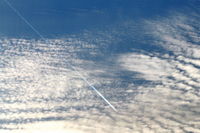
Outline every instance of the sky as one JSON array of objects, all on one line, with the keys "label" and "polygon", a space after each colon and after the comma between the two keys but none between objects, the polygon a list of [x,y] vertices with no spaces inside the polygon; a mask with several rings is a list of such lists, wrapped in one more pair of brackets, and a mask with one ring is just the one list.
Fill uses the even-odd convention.
[{"label": "sky", "polygon": [[[168,10],[175,8],[181,8],[191,2],[187,0],[170,0],[166,1],[162,0],[156,0],[152,1],[146,0],[99,0],[61,0],[57,1],[53,0],[42,0],[44,1],[36,0],[32,1],[20,0],[16,1],[10,0],[10,2],[19,12],[38,29],[44,36],[48,37],[63,36],[67,34],[79,33],[84,30],[90,29],[101,28],[123,21],[126,19],[132,19],[136,20],[146,18],[150,18],[159,15],[165,16]],[[22,36],[27,37],[37,37],[23,21],[7,6],[3,0],[0,3],[0,9],[1,23],[0,27],[2,36],[7,36],[18,37]]]},{"label": "sky", "polygon": [[[2,1],[0,1],[0,122],[0,132],[5,133],[19,133],[23,132],[36,133],[50,132],[67,133],[141,133],[196,133],[200,132],[200,84],[200,31],[199,0],[171,0],[167,1],[161,0],[137,0],[133,1],[129,0],[112,0],[108,1],[100,0],[96,1],[92,0],[80,1],[48,0],[30,2],[23,0],[8,0],[45,39],[40,38],[37,34]],[[91,86],[93,86],[115,107],[117,111],[115,111],[95,92]]]}]

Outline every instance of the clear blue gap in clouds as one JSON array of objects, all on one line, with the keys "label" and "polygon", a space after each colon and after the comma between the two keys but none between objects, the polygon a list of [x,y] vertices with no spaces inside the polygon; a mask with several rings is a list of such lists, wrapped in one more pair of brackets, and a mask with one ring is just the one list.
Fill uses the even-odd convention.
[{"label": "clear blue gap in clouds", "polygon": [[[166,1],[160,0],[83,0],[58,0],[60,1],[52,0],[37,0],[31,1],[21,0],[17,1],[11,0],[10,1],[28,20],[32,22],[35,27],[43,34],[47,37],[61,36],[67,34],[76,33],[86,29],[90,29],[102,27],[123,21],[127,19],[150,18],[156,15],[162,14],[163,15],[165,11],[171,8],[180,8],[189,2],[186,0],[170,0]],[[0,35],[6,36],[17,37],[36,37],[23,23],[23,22],[16,17],[5,4],[2,0],[0,3],[0,16],[1,20],[0,25]]]}]

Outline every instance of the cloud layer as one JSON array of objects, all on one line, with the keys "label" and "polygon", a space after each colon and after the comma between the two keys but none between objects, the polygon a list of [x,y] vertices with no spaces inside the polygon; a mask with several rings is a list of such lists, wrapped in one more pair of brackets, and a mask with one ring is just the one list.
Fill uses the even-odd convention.
[{"label": "cloud layer", "polygon": [[[0,40],[0,95],[1,108],[0,111],[0,129],[4,132],[9,133],[28,132],[37,133],[50,131],[80,133],[84,132],[91,133],[104,133],[111,132],[116,133],[149,132],[196,132],[200,132],[200,84],[200,49],[199,42],[200,42],[199,31],[195,27],[199,28],[199,16],[194,13],[189,16],[178,13],[174,13],[165,18],[159,17],[153,20],[146,20],[141,22],[141,25],[131,21],[122,23],[120,27],[116,25],[104,31],[87,31],[79,35],[67,37],[63,39],[49,39],[45,42],[37,40],[33,40],[4,38]],[[71,66],[76,66],[79,72],[107,98],[119,111],[114,113],[111,108],[74,72]],[[142,35],[149,39],[145,41]],[[139,32],[141,27],[144,33]],[[145,48],[150,46],[149,50]]]}]

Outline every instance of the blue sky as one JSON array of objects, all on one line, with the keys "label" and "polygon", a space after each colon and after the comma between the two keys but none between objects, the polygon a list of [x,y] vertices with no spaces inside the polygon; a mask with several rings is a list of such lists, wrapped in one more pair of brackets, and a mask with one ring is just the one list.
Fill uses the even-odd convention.
[{"label": "blue sky", "polygon": [[[176,8],[176,9],[181,8],[189,2],[188,0],[152,0],[58,0],[60,1],[52,0],[36,0],[32,1],[22,0],[10,0],[10,2],[15,8],[19,10],[24,17],[28,20],[43,34],[47,37],[61,36],[63,35],[70,34],[94,28],[99,28],[111,25],[115,23],[119,23],[126,19],[130,19],[134,20],[142,18],[152,18],[158,15],[164,16],[168,10]],[[4,1],[0,1],[0,20],[1,18],[0,27],[0,35],[17,37],[22,36],[31,37],[29,36],[36,37],[30,30],[28,26],[21,21],[16,14],[11,11]]]},{"label": "blue sky", "polygon": [[[118,0],[108,1],[100,0],[96,1],[82,0],[75,1],[61,0],[35,0],[31,2],[26,0],[9,0],[14,7],[45,37],[45,41],[40,38],[2,1],[0,1],[0,122],[0,133],[20,133],[24,132],[41,133],[47,132],[50,133],[86,133],[131,133],[135,132],[142,133],[166,133],[170,132],[193,133],[200,132],[200,90],[200,15],[199,0]],[[91,87],[92,84],[119,112],[115,112]],[[72,68],[76,68],[78,73]]]}]

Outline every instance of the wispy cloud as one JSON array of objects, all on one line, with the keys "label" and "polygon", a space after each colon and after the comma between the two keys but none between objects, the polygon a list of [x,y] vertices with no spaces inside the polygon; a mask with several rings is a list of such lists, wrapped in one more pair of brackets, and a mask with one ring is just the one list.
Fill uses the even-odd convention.
[{"label": "wispy cloud", "polygon": [[[164,51],[159,52],[155,50],[149,51],[138,47],[135,43],[138,41],[145,45],[146,41],[142,37],[134,38],[137,24],[131,21],[123,24],[119,29],[118,25],[104,31],[90,32],[88,31],[80,35],[61,39],[49,39],[47,45],[40,41],[20,39],[0,39],[1,52],[0,59],[0,86],[1,90],[0,107],[0,119],[1,123],[0,128],[6,132],[43,132],[57,131],[61,133],[64,132],[93,132],[102,133],[112,132],[117,133],[148,132],[199,132],[200,124],[199,114],[200,112],[199,104],[200,98],[199,86],[200,78],[200,60],[199,33],[192,24],[198,23],[196,17],[174,13],[168,17],[142,22],[143,31],[146,31],[145,36],[151,36],[153,40],[146,40],[153,46],[162,47]],[[107,97],[111,102],[115,104],[119,112],[111,112],[108,105],[104,104],[99,97],[95,94],[88,87],[72,69],[67,62],[77,66],[79,72],[83,75]],[[114,49],[106,52],[106,48],[122,48],[122,43],[132,50],[125,50],[121,53]],[[131,46],[124,43],[124,37],[133,39]]]}]

